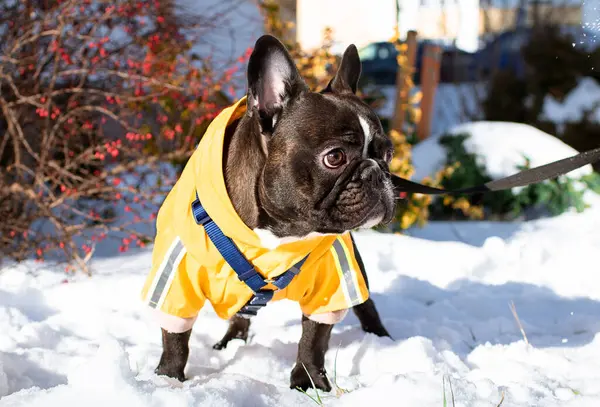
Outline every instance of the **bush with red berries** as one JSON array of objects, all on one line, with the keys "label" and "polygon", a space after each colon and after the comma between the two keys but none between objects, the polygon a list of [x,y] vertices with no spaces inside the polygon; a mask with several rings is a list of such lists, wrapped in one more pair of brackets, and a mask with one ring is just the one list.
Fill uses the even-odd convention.
[{"label": "bush with red berries", "polygon": [[29,258],[65,260],[74,268],[88,269],[87,262],[99,241],[117,238],[119,251],[147,244],[152,237],[155,212],[211,120],[232,98],[231,80],[249,54],[240,55],[225,70],[212,68],[210,57],[196,55],[192,48],[199,24],[218,17],[180,15],[170,1],[132,0],[27,0],[0,3],[0,259],[24,260]]}]

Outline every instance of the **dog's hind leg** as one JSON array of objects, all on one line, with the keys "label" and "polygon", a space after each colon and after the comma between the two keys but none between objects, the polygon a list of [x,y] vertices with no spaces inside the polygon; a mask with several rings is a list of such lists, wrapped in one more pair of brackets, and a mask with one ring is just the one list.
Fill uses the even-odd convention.
[{"label": "dog's hind leg", "polygon": [[372,299],[369,299],[363,303],[353,307],[353,311],[359,320],[363,331],[374,334],[381,337],[391,337],[387,330],[383,325],[380,318],[374,303]]},{"label": "dog's hind leg", "polygon": [[175,378],[182,382],[185,380],[184,370],[189,356],[189,341],[192,330],[180,333],[171,333],[162,328],[162,337],[163,351],[158,365],[155,371],[156,374],[161,375],[165,375],[169,377]]},{"label": "dog's hind leg", "polygon": [[[383,325],[373,300],[370,298],[363,303],[355,306],[352,309],[359,320],[363,331],[382,337],[386,336],[391,338],[391,336]],[[351,233],[351,238],[354,248],[355,256],[366,285],[369,290],[369,284],[365,266],[362,260],[360,253]]]},{"label": "dog's hind leg", "polygon": [[250,324],[250,318],[234,315],[230,320],[229,326],[227,331],[222,339],[214,345],[212,349],[221,350],[227,347],[228,343],[233,339],[241,339],[245,342],[247,341]]}]

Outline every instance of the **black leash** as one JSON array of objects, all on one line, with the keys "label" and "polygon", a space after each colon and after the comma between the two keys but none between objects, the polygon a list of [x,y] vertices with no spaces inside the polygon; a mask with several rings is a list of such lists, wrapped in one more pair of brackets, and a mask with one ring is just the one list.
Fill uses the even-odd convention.
[{"label": "black leash", "polygon": [[470,194],[481,193],[504,190],[516,187],[522,187],[556,177],[570,172],[576,169],[600,160],[600,148],[587,151],[568,158],[557,161],[537,167],[525,170],[507,177],[491,181],[484,184],[463,189],[447,190],[437,188],[424,185],[392,175],[392,182],[398,193],[415,193],[431,195],[448,194]]}]

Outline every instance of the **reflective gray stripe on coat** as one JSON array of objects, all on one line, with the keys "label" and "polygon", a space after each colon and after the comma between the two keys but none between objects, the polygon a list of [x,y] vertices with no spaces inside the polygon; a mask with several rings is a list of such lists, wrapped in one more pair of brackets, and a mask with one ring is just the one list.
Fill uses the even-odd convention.
[{"label": "reflective gray stripe on coat", "polygon": [[333,246],[337,255],[341,269],[343,277],[342,283],[346,286],[349,301],[351,306],[357,305],[361,303],[361,295],[359,291],[359,287],[357,287],[354,281],[353,276],[354,271],[350,264],[350,259],[347,258],[346,253],[339,239],[336,239],[333,244]]},{"label": "reflective gray stripe on coat", "polygon": [[161,269],[157,270],[157,275],[160,275],[148,304],[153,308],[156,308],[159,301],[165,289],[168,289],[167,284],[170,279],[171,274],[176,272],[177,268],[179,265],[180,260],[179,256],[184,249],[184,244],[178,238],[176,244],[168,255],[167,261],[162,265]]}]

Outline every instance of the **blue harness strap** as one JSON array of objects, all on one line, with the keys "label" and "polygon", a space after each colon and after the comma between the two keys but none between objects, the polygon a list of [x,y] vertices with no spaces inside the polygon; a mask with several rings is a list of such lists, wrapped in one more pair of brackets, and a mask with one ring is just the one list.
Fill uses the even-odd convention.
[{"label": "blue harness strap", "polygon": [[267,305],[274,295],[274,291],[269,289],[263,289],[268,283],[272,283],[279,290],[286,288],[300,271],[301,267],[307,259],[308,255],[301,260],[281,275],[269,280],[265,280],[255,269],[253,265],[248,261],[235,244],[232,239],[224,235],[222,231],[205,210],[200,201],[196,192],[196,199],[192,204],[192,213],[197,224],[203,226],[208,236],[223,258],[231,267],[235,272],[240,280],[247,284],[254,294],[252,298],[237,312],[241,315],[252,316],[257,314],[258,310]]}]

